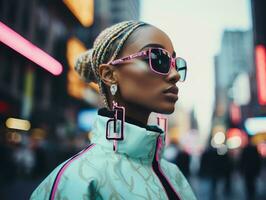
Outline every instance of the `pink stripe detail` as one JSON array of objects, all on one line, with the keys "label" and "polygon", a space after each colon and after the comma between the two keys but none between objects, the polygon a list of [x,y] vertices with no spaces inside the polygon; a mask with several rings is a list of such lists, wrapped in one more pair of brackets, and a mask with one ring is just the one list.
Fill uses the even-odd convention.
[{"label": "pink stripe detail", "polygon": [[[114,151],[117,152],[117,147],[118,143],[117,145],[117,140],[115,140],[113,141]],[[114,133],[114,137],[118,137],[118,134],[116,133]]]},{"label": "pink stripe detail", "polygon": [[158,164],[158,168],[162,175],[163,176],[164,176],[167,181],[172,189],[176,194],[179,198],[181,200],[181,197],[180,196],[176,191],[174,187],[170,181],[167,176],[166,177],[160,166],[159,155],[159,150],[161,149],[162,145],[162,140],[160,135],[158,139],[159,140],[158,143],[157,151],[156,153],[156,157]]},{"label": "pink stripe detail", "polygon": [[82,152],[72,160],[69,161],[60,171],[58,176],[57,177],[54,188],[53,188],[51,200],[54,200],[55,196],[55,194],[57,190],[59,183],[60,180],[62,175],[63,175],[63,173],[70,164],[75,160],[88,151],[96,145],[94,144],[92,144],[89,148]]},{"label": "pink stripe detail", "polygon": [[160,179],[157,175],[153,168],[154,167],[151,167],[154,173],[158,179],[161,184],[162,187],[168,199],[169,199],[166,191]]},{"label": "pink stripe detail", "polygon": [[179,198],[181,200],[181,197],[180,196],[176,191],[174,187],[170,181],[167,176],[166,177],[162,170],[158,161],[158,166],[159,170],[161,173],[166,179],[170,186]]}]

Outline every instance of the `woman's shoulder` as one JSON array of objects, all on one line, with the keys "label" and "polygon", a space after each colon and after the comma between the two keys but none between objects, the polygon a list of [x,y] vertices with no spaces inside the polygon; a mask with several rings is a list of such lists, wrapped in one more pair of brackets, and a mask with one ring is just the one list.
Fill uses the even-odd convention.
[{"label": "woman's shoulder", "polygon": [[65,161],[59,165],[45,178],[33,192],[30,198],[31,199],[49,199],[49,194],[51,194],[47,191],[50,191],[53,185],[55,179],[59,171],[62,167],[67,161]]},{"label": "woman's shoulder", "polygon": [[181,199],[196,199],[195,195],[188,181],[183,174],[177,165],[170,162],[164,159],[161,159],[161,167],[164,173],[170,178],[171,182],[175,185],[177,190],[182,197],[184,197]]},{"label": "woman's shoulder", "polygon": [[189,184],[186,179],[185,177],[177,165],[170,162],[164,159],[162,159],[161,162],[161,166],[165,174],[167,174],[174,182],[180,186],[185,187],[187,187]]},{"label": "woman's shoulder", "polygon": [[84,185],[83,189],[87,187],[89,183],[96,179],[98,171],[96,166],[98,165],[95,162],[97,156],[93,154],[97,153],[94,151],[95,145],[91,144],[86,148],[62,163],[55,168],[41,183],[35,190],[31,196],[31,199],[51,199],[51,196],[55,196],[56,194],[69,191],[78,184],[80,189],[82,190],[82,185]]}]

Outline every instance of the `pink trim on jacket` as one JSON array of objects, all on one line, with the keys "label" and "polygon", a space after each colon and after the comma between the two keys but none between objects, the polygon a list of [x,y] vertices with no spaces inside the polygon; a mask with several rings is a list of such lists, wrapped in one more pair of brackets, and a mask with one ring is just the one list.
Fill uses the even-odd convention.
[{"label": "pink trim on jacket", "polygon": [[158,168],[162,175],[163,176],[164,176],[170,186],[175,193],[179,198],[181,200],[181,198],[179,194],[177,192],[167,176],[166,176],[160,166],[159,151],[161,150],[162,144],[162,139],[159,135],[158,141],[158,145],[156,151],[156,160],[158,163]]},{"label": "pink trim on jacket", "polygon": [[50,200],[54,200],[55,196],[59,183],[60,180],[63,174],[66,169],[71,163],[77,159],[82,155],[91,149],[96,145],[94,144],[92,144],[92,145],[82,151],[71,159],[66,163],[64,165],[59,171],[58,176],[57,174],[56,179],[53,187],[51,192],[52,192]]}]

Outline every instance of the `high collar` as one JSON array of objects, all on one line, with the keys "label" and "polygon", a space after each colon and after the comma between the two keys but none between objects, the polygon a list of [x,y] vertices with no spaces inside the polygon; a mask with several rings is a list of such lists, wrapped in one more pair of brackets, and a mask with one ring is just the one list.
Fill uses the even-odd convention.
[{"label": "high collar", "polygon": [[[126,117],[126,121],[124,127],[124,139],[121,141],[117,141],[117,149],[116,153],[121,154],[125,154],[128,156],[133,158],[145,160],[149,162],[153,160],[156,148],[157,141],[160,136],[163,142],[164,141],[165,133],[157,126],[153,126],[145,125],[130,118]],[[102,109],[98,111],[98,113],[92,131],[93,136],[92,138],[92,142],[100,145],[104,147],[108,151],[113,151],[113,140],[106,140],[106,124],[112,115],[112,112],[106,109]]]}]

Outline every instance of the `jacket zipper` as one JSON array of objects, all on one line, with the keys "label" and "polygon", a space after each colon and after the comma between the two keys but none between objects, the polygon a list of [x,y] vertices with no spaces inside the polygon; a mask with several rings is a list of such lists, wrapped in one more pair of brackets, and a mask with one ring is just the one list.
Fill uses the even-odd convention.
[{"label": "jacket zipper", "polygon": [[160,135],[157,139],[156,150],[153,162],[152,163],[152,168],[154,172],[157,176],[161,183],[167,195],[168,199],[173,200],[171,199],[181,200],[180,196],[178,194],[175,190],[169,179],[166,177],[162,170],[160,166],[159,159],[160,161],[160,154],[159,156],[162,146],[162,139]]}]

